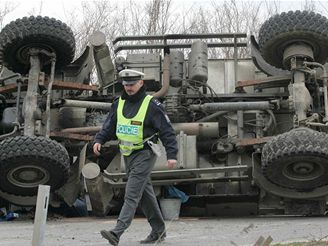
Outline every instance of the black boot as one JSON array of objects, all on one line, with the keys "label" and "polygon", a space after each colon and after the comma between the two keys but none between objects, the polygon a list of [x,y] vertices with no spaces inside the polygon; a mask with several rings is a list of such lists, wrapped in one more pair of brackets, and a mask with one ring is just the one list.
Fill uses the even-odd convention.
[{"label": "black boot", "polygon": [[151,244],[158,243],[164,241],[165,237],[166,237],[166,233],[164,232],[162,233],[152,233],[147,236],[147,238],[141,241],[140,240],[140,244]]},{"label": "black boot", "polygon": [[119,239],[117,235],[111,231],[101,230],[100,232],[103,238],[107,239],[110,244],[116,246],[118,245]]}]

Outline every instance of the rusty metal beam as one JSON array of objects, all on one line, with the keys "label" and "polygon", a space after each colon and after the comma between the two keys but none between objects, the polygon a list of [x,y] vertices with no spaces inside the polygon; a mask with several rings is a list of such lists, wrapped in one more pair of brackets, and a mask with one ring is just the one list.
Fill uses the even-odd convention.
[{"label": "rusty metal beam", "polygon": [[255,80],[249,80],[237,81],[236,87],[237,89],[250,86],[258,85],[266,88],[273,87],[278,87],[287,86],[291,78],[289,77],[291,76],[271,76],[273,77],[269,77]]},{"label": "rusty metal beam", "polygon": [[[0,86],[0,93],[10,93],[16,91],[17,91],[17,87],[18,87],[16,83],[14,84],[9,84],[4,86]],[[22,87],[20,88],[27,88],[27,84],[22,84]]]},{"label": "rusty metal beam", "polygon": [[98,91],[98,87],[94,85],[90,85],[79,83],[74,82],[58,81],[54,81],[53,86],[54,89],[62,89],[79,90],[85,90]]},{"label": "rusty metal beam", "polygon": [[257,138],[243,139],[239,140],[236,144],[238,146],[251,146],[257,144],[262,144],[267,142],[272,139],[272,136],[267,136],[269,137]]},{"label": "rusty metal beam", "polygon": [[94,138],[94,136],[80,134],[70,133],[54,131],[53,130],[50,134],[51,137],[56,137],[69,139],[85,141],[92,141]]}]

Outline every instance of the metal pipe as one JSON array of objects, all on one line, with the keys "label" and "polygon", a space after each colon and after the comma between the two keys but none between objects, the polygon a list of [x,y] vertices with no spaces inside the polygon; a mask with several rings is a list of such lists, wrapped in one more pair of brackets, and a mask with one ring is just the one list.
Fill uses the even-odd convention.
[{"label": "metal pipe", "polygon": [[13,123],[15,124],[14,128],[11,132],[6,134],[0,135],[0,141],[8,137],[10,137],[14,135],[15,135],[15,134],[19,128],[19,127],[18,123]]},{"label": "metal pipe", "polygon": [[61,100],[62,106],[69,107],[75,107],[88,108],[105,110],[109,111],[111,107],[112,103],[98,102],[87,101],[73,100],[67,99],[63,99]]},{"label": "metal pipe", "polygon": [[234,102],[214,103],[206,103],[199,105],[189,105],[190,109],[195,110],[216,111],[228,111],[249,110],[266,110],[274,108],[274,107],[270,102],[266,101],[258,101],[254,102]]},{"label": "metal pipe", "polygon": [[50,134],[50,125],[51,119],[50,108],[51,100],[52,88],[54,80],[55,68],[56,59],[54,56],[51,60],[51,74],[50,81],[48,85],[47,95],[46,108],[46,119],[47,117],[46,126],[46,132],[45,136],[49,138]]},{"label": "metal pipe", "polygon": [[169,88],[170,80],[170,56],[169,54],[165,54],[164,56],[163,67],[163,84],[161,89],[157,92],[152,95],[152,96],[156,98],[160,98],[166,96],[167,93]]},{"label": "metal pipe", "polygon": [[226,111],[220,111],[216,112],[201,119],[195,122],[208,122],[218,117],[227,113],[229,112]]},{"label": "metal pipe", "polygon": [[[204,174],[214,174],[227,172],[229,173],[237,171],[247,171],[249,167],[246,165],[235,165],[233,166],[212,167],[198,168],[193,168],[179,169],[177,168],[172,170],[152,171],[151,173],[151,177],[161,177],[170,176],[168,177],[177,176],[187,175]],[[100,174],[100,170],[98,165],[89,163],[90,167],[87,168],[90,169],[89,173],[83,173],[84,177],[89,178],[93,178]],[[127,177],[125,172],[115,173],[107,172],[109,171],[105,170],[104,169],[103,174],[106,178],[115,179],[119,179]],[[92,168],[95,170],[92,170],[91,169],[91,165],[93,165]]]},{"label": "metal pipe", "polygon": [[[237,182],[250,180],[250,179],[248,175],[244,175],[240,176],[236,176],[216,177],[206,177],[186,178],[180,178],[160,179],[152,180],[152,184],[155,185],[176,185],[182,183],[182,184],[193,183],[191,184],[200,183],[206,183],[227,182]],[[112,188],[114,187],[117,188],[121,188],[125,187],[127,182],[125,181],[115,181],[111,179],[104,177],[104,182],[109,183]]]},{"label": "metal pipe", "polygon": [[185,134],[190,135],[194,135],[202,137],[213,137],[218,136],[219,130],[219,126],[218,122],[210,122],[198,123],[194,122],[196,123],[173,123],[172,125],[176,133],[180,133],[182,130]]},{"label": "metal pipe", "polygon": [[120,36],[115,39],[112,43],[115,44],[118,42],[124,41],[128,41],[139,40],[137,41],[144,40],[159,40],[176,39],[203,39],[207,38],[207,39],[211,38],[216,38],[220,39],[225,38],[246,38],[248,34],[244,33],[208,33],[206,34],[170,34],[160,35],[156,35],[128,36]]},{"label": "metal pipe", "polygon": [[[219,124],[216,122],[208,122],[204,123],[173,123],[172,125],[177,134],[181,131],[188,135],[195,135],[205,137],[210,137],[217,136],[219,131]],[[70,128],[63,129],[61,132],[70,133],[93,133],[97,132],[101,130],[102,126],[96,126],[92,127],[88,127]]]},{"label": "metal pipe", "polygon": [[[227,111],[218,111],[201,119],[195,122],[209,122],[217,118],[218,117],[228,113]],[[273,124],[275,128],[276,126],[276,120],[274,115],[272,111],[271,110],[267,110],[264,112],[267,112],[270,116],[269,120],[266,127],[263,128],[263,131],[267,131],[271,126]],[[243,113],[245,114],[250,113],[258,114],[263,111],[244,111]]]},{"label": "metal pipe", "polygon": [[[167,45],[161,44],[143,44],[139,45],[127,45],[117,46],[115,50],[114,51],[115,54],[122,50],[133,50],[146,49],[144,50],[151,49],[162,49]],[[234,44],[230,42],[216,42],[214,43],[207,43],[208,48],[227,47],[234,47]],[[185,44],[170,44],[168,45],[169,47],[170,49],[174,49],[191,48],[191,46],[192,44],[183,43]],[[247,47],[247,42],[240,42],[235,46],[240,47]]]},{"label": "metal pipe", "polygon": [[306,125],[311,126],[326,127],[328,127],[328,122],[324,123],[314,122],[307,122]]}]

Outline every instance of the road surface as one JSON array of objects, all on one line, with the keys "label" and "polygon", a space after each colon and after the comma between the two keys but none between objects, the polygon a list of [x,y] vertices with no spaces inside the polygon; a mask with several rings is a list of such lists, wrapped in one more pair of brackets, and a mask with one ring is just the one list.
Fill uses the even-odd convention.
[{"label": "road surface", "polygon": [[[270,236],[274,239],[272,243],[278,243],[296,241],[311,241],[328,240],[328,217],[258,217],[222,218],[181,218],[177,221],[167,222],[167,239],[160,245],[197,246],[195,245],[206,246],[240,246],[253,245],[260,236],[266,238]],[[51,219],[46,223],[44,245],[47,246],[58,246],[62,245],[77,246],[89,246],[93,245],[102,246],[109,245],[99,234],[100,229],[110,229],[115,225],[116,217],[99,218],[89,217],[83,218],[69,218]],[[0,245],[5,246],[22,246],[31,245],[33,230],[33,219],[21,221],[19,220],[8,222],[0,222]],[[139,241],[145,238],[151,229],[144,218],[136,218],[128,230],[122,235],[119,246],[127,246],[140,245]]]}]

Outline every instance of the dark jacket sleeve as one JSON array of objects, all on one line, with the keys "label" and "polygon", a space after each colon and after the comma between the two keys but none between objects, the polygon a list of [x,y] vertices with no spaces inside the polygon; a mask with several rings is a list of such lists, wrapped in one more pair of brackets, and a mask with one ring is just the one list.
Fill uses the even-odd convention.
[{"label": "dark jacket sleeve", "polygon": [[177,160],[177,154],[178,150],[175,131],[174,130],[166,113],[164,109],[160,103],[157,99],[152,99],[150,106],[150,112],[152,123],[153,126],[156,131],[159,132],[159,137],[163,144],[165,148],[167,155],[167,159],[173,159]]},{"label": "dark jacket sleeve", "polygon": [[116,134],[117,115],[116,115],[118,103],[117,99],[116,101],[113,102],[111,109],[103,125],[101,130],[96,134],[94,141],[94,143],[98,143],[103,144],[108,141],[117,139]]}]

